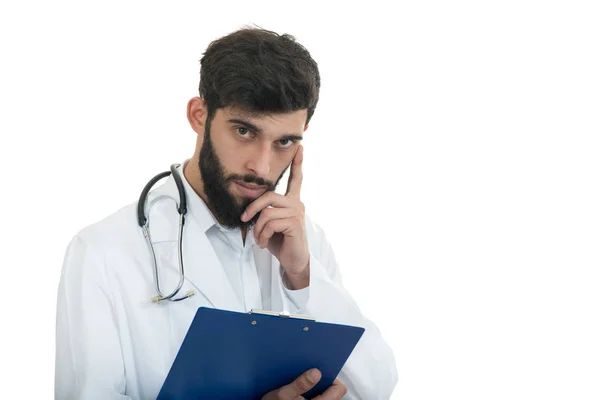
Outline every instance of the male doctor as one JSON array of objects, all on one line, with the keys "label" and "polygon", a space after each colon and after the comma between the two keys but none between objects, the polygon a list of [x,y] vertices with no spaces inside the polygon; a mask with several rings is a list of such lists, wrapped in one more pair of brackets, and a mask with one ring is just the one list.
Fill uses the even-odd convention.
[{"label": "male doctor", "polygon": [[[398,379],[393,354],[375,325],[364,316],[342,284],[341,274],[332,249],[320,227],[307,217],[301,199],[303,149],[300,143],[316,107],[319,95],[320,79],[317,64],[293,37],[253,28],[236,31],[211,43],[201,59],[199,95],[188,102],[187,117],[198,138],[194,154],[176,169],[184,185],[188,205],[182,245],[186,277],[179,295],[192,291],[196,294],[182,301],[164,301],[157,305],[150,300],[156,295],[152,257],[136,216],[137,201],[75,234],[67,249],[58,290],[55,392],[56,399],[156,399],[197,309],[202,306],[241,312],[262,309],[311,315],[320,321],[365,327],[365,332],[338,377],[319,399],[389,399]],[[176,208],[179,196],[173,176],[150,192],[145,206],[163,293],[170,293],[179,283],[178,244],[179,215]],[[289,384],[264,395],[263,399],[298,399],[318,382],[321,376],[317,369],[310,369]],[[288,166],[291,170],[285,196],[274,191]]]}]

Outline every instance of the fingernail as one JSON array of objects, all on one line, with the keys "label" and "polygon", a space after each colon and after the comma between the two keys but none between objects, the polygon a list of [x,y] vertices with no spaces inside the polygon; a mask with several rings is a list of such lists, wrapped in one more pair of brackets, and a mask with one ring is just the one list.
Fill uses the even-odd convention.
[{"label": "fingernail", "polygon": [[244,212],[241,216],[241,220],[243,221],[245,220],[247,216],[247,212]]},{"label": "fingernail", "polygon": [[315,383],[319,381],[321,377],[320,371],[318,369],[314,369],[309,372],[309,380],[313,383]]}]

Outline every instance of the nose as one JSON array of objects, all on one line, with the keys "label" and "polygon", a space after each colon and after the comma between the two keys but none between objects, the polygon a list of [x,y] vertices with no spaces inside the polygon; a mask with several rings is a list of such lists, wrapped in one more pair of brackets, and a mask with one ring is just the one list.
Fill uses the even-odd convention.
[{"label": "nose", "polygon": [[247,162],[247,167],[255,173],[259,177],[268,180],[268,176],[270,171],[271,152],[271,148],[269,144],[260,145],[256,151],[252,155],[248,163]]}]

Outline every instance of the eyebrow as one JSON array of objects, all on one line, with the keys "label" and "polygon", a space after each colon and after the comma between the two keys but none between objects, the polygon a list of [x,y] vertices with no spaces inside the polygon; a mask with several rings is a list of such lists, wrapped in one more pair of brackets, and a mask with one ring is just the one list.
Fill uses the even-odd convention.
[{"label": "eyebrow", "polygon": [[[234,118],[227,121],[232,124],[237,124],[242,125],[247,128],[259,134],[263,134],[262,130],[253,124],[245,120],[239,119]],[[284,134],[276,140],[295,140],[299,141],[303,140],[303,136],[296,134]]]}]

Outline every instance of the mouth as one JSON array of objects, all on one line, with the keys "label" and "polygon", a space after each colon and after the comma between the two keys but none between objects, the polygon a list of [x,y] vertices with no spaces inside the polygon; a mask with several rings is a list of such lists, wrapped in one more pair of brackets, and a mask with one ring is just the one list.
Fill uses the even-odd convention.
[{"label": "mouth", "polygon": [[245,196],[252,198],[256,198],[260,196],[267,191],[267,187],[263,186],[253,185],[243,182],[236,181],[235,184],[239,192]]}]

